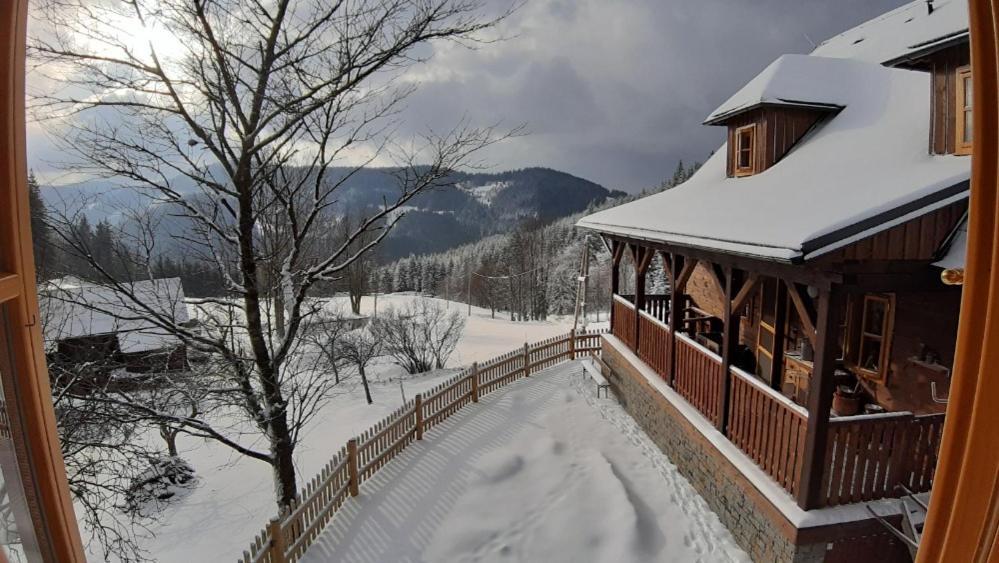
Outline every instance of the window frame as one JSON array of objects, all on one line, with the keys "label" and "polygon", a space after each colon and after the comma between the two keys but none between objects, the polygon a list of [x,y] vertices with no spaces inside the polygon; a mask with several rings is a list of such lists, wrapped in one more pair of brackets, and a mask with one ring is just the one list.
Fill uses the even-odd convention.
[{"label": "window frame", "polygon": [[[734,132],[733,163],[733,173],[735,177],[749,176],[756,173],[756,162],[758,142],[757,141],[757,123],[747,125],[735,128]],[[749,163],[747,167],[740,166],[740,157],[743,151],[741,143],[743,134],[748,134],[750,140],[748,149],[749,157]]]},{"label": "window frame", "polygon": [[955,148],[954,155],[970,155],[972,150],[974,133],[972,128],[970,140],[965,141],[966,127],[966,115],[970,114],[973,118],[973,103],[965,103],[971,91],[965,86],[973,86],[973,78],[970,65],[957,68],[955,76]]},{"label": "window frame", "polygon": [[[851,366],[856,373],[866,379],[883,383],[887,381],[893,333],[895,306],[895,299],[893,294],[864,294],[860,309],[860,326],[852,327],[856,332],[856,355],[852,359]],[[868,304],[874,302],[882,303],[885,307],[885,313],[881,328],[882,334],[871,333],[867,329],[867,323],[869,314]],[[878,370],[873,370],[866,368],[862,365],[865,349],[865,344],[869,339],[877,339],[879,343],[878,362]],[[856,320],[855,316],[851,315],[850,321]]]}]

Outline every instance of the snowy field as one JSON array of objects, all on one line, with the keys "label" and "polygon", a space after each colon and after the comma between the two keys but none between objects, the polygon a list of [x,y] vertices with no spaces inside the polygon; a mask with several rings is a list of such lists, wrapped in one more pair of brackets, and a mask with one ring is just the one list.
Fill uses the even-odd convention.
[{"label": "snowy field", "polygon": [[598,562],[612,563],[666,561],[679,563],[749,561],[703,500],[613,399],[596,399],[588,375],[583,377],[581,363],[575,362],[550,369],[501,390],[454,415],[361,486],[361,495],[344,506],[304,558],[307,563],[348,562],[354,563],[491,561]]},{"label": "snowy field", "polygon": [[[179,439],[180,455],[194,466],[200,480],[198,486],[184,497],[176,500],[157,516],[157,521],[148,524],[149,534],[140,544],[153,559],[166,563],[189,563],[205,561],[234,561],[268,519],[276,514],[273,482],[269,466],[262,462],[238,456],[227,447],[182,435]],[[343,394],[334,397],[317,418],[313,420],[296,453],[301,483],[310,479],[342,444],[387,415],[402,403],[398,380],[401,369],[383,362],[371,369],[376,380],[372,387],[374,405],[365,404],[359,381],[346,384]],[[566,332],[571,328],[572,318],[563,318],[545,322],[514,323],[499,315],[493,320],[488,310],[473,308],[461,339],[449,365],[456,367],[475,361],[485,360],[520,346],[526,341],[535,341]],[[406,378],[403,385],[407,398],[431,387],[451,374],[447,372]],[[378,296],[379,312],[391,305],[400,306],[417,298],[411,295]],[[371,314],[374,300],[366,297],[362,302],[362,314]],[[465,313],[467,306],[450,302],[449,308]],[[347,300],[343,298],[342,309],[348,309]],[[95,554],[91,561],[103,560]]]}]

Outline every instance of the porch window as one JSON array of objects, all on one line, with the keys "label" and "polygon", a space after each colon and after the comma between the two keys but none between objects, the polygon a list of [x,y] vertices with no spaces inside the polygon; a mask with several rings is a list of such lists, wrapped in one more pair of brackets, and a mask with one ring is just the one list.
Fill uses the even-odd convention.
[{"label": "porch window", "polygon": [[887,359],[890,346],[890,340],[893,311],[892,300],[891,296],[875,295],[865,295],[864,297],[858,354],[857,359],[857,368],[862,374],[869,378],[883,381],[887,373]]},{"label": "porch window", "polygon": [[734,168],[735,176],[747,176],[755,173],[756,149],[756,125],[753,124],[736,129],[735,134],[735,155],[734,153],[735,164]]},{"label": "porch window", "polygon": [[957,70],[956,99],[957,106],[956,119],[956,137],[955,154],[966,155],[971,153],[973,133],[972,115],[972,77],[970,67],[966,66]]}]

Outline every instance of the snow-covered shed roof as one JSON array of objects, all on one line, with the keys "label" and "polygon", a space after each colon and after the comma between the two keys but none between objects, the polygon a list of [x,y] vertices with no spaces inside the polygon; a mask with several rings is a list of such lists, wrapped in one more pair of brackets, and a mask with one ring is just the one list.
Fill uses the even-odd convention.
[{"label": "snow-covered shed roof", "polygon": [[930,155],[927,146],[930,125],[929,74],[859,61],[806,56],[778,66],[806,74],[805,68],[814,65],[823,72],[807,72],[807,77],[819,83],[806,87],[833,93],[823,99],[838,101],[844,109],[823,121],[781,160],[760,174],[739,178],[726,177],[727,149],[722,146],[691,179],[676,188],[582,218],[579,227],[628,237],[710,249],[781,261],[809,259],[966,197],[971,164],[967,157]]},{"label": "snow-covered shed roof", "polygon": [[848,58],[892,65],[931,51],[967,37],[969,24],[968,5],[967,0],[933,0],[931,11],[926,0],[915,0],[898,8],[846,31],[823,42],[811,53],[815,56]]},{"label": "snow-covered shed roof", "polygon": [[840,60],[811,57],[806,55],[784,55],[779,58],[711,113],[705,120],[705,124],[714,124],[734,115],[762,105],[773,105],[835,110],[844,106],[850,95],[849,90],[856,85],[831,83],[825,78],[829,72],[836,72],[840,64]]},{"label": "snow-covered shed roof", "polygon": [[[178,345],[179,340],[150,321],[149,314],[142,311],[123,295],[109,287],[86,282],[74,277],[67,277],[51,281],[41,287],[40,304],[46,345],[50,347],[59,341],[71,338],[117,333],[121,352],[128,353],[157,350]],[[181,324],[189,320],[180,278],[164,278],[134,282],[127,285],[136,298],[158,314]]]}]

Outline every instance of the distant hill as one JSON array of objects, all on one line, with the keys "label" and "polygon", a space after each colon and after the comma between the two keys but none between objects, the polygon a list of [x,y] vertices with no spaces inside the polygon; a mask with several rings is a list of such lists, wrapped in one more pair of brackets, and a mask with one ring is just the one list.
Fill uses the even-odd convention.
[{"label": "distant hill", "polygon": [[[497,173],[477,173],[455,172],[448,182],[454,185],[428,191],[413,199],[405,209],[406,214],[379,250],[380,258],[386,261],[409,255],[439,252],[495,234],[509,231],[526,219],[544,223],[582,211],[588,207],[625,194],[564,172],[545,168],[527,168]],[[58,208],[82,208],[92,224],[104,219],[117,225],[126,221],[120,210],[144,205],[145,196],[127,188],[116,187],[106,182],[91,181],[72,185],[42,188],[42,195],[48,206]],[[391,168],[368,168],[357,172],[347,179],[337,196],[344,208],[359,209],[381,206],[385,200],[393,201],[399,191]],[[177,219],[160,225],[166,236],[184,231],[183,219]],[[345,178],[353,169],[339,168],[329,171],[333,180]],[[177,181],[175,187],[181,193],[194,193],[194,187],[188,183]]]}]

